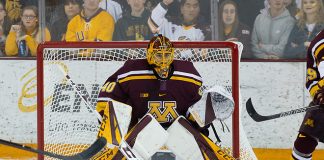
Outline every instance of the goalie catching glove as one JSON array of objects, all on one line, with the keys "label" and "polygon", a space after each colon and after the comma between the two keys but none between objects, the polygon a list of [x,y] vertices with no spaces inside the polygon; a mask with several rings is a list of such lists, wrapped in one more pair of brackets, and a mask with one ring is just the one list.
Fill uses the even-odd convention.
[{"label": "goalie catching glove", "polygon": [[217,85],[213,87],[204,92],[203,91],[202,97],[199,101],[189,108],[189,112],[199,125],[201,127],[203,127],[211,123],[212,123],[212,121],[216,119],[220,120],[224,120],[231,116],[234,110],[234,102],[232,97],[230,93],[224,88]]}]

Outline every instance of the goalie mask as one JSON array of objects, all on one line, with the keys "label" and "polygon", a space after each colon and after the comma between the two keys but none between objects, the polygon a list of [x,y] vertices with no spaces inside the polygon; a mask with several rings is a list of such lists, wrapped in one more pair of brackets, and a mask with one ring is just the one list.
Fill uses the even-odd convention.
[{"label": "goalie mask", "polygon": [[172,64],[174,57],[174,49],[173,45],[169,39],[168,38],[161,35],[160,35],[153,37],[150,41],[148,45],[147,52],[147,59],[148,63],[154,67],[154,69],[160,78],[167,78],[169,75],[170,69],[170,65]]}]

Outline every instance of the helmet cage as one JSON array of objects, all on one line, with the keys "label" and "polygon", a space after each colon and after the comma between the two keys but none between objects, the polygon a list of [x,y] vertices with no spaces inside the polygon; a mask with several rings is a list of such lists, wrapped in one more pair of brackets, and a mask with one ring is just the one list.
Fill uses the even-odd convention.
[{"label": "helmet cage", "polygon": [[153,62],[150,62],[156,66],[161,67],[169,66],[173,61],[173,53],[172,49],[165,50],[153,49],[151,61]]},{"label": "helmet cage", "polygon": [[168,75],[169,69],[171,64],[172,64],[174,57],[174,49],[172,43],[165,37],[161,35],[158,36],[154,38],[156,39],[150,41],[147,51],[147,60],[149,64],[154,66],[154,68],[158,75],[162,78],[166,78]]}]

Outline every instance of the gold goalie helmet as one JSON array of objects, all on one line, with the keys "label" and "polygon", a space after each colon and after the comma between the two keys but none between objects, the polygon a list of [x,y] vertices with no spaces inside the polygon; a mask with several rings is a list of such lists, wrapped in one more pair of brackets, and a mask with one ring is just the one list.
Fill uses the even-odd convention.
[{"label": "gold goalie helmet", "polygon": [[158,35],[153,37],[150,41],[147,48],[147,59],[148,63],[154,67],[154,69],[160,77],[161,78],[167,78],[169,74],[170,66],[172,64],[174,57],[174,49],[173,45],[170,40],[166,37],[160,34]]}]

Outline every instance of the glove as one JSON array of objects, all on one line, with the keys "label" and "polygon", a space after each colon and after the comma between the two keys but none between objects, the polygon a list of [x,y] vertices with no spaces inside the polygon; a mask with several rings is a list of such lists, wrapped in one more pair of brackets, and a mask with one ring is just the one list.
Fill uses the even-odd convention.
[{"label": "glove", "polygon": [[318,105],[323,104],[324,106],[324,87],[320,87],[320,88],[316,93],[313,99],[313,103],[316,105]]}]

